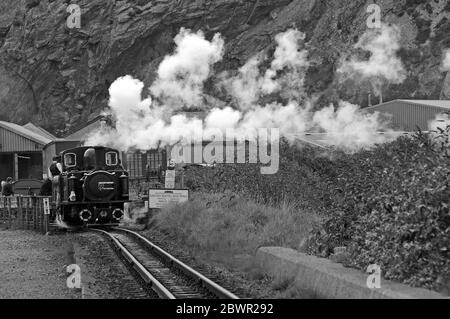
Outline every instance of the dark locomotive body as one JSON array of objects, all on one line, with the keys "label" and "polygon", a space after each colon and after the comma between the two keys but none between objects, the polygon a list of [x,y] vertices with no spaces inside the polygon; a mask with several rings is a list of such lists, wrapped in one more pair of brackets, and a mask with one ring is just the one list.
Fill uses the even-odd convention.
[{"label": "dark locomotive body", "polygon": [[129,188],[128,173],[121,164],[118,150],[104,147],[78,147],[61,152],[62,174],[53,180],[52,194],[56,207],[57,214],[56,218],[60,218],[65,224],[78,226],[101,225],[117,225],[123,217],[124,203],[129,202],[128,186]]}]

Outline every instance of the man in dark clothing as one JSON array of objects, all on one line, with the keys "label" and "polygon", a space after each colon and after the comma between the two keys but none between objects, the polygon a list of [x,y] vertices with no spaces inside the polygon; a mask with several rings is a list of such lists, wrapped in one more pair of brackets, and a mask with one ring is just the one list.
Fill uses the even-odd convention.
[{"label": "man in dark clothing", "polygon": [[48,172],[48,176],[50,180],[53,180],[53,177],[58,176],[62,173],[62,166],[60,162],[61,159],[60,156],[55,156],[54,155],[52,164],[49,167]]},{"label": "man in dark clothing", "polygon": [[52,181],[48,178],[47,178],[42,185],[40,189],[39,196],[52,196]]},{"label": "man in dark clothing", "polygon": [[2,195],[5,196],[10,196],[14,195],[13,187],[12,182],[12,178],[10,177],[8,177],[5,184],[3,185],[2,190]]}]

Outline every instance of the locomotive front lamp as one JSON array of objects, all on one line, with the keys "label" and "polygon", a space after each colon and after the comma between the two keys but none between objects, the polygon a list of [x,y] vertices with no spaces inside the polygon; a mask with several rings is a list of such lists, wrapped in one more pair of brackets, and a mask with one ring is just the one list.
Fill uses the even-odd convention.
[{"label": "locomotive front lamp", "polygon": [[118,220],[120,220],[123,216],[124,215],[122,210],[118,208],[116,208],[113,212],[113,214],[112,212],[114,218]]},{"label": "locomotive front lamp", "polygon": [[85,210],[80,211],[79,215],[81,220],[85,222],[88,222],[91,217],[92,217],[92,213],[87,209],[83,209]]}]

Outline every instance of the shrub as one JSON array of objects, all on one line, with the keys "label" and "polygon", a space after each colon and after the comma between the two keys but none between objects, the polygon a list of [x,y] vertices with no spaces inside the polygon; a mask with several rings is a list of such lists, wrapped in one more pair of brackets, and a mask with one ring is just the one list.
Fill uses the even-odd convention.
[{"label": "shrub", "polygon": [[416,139],[402,138],[392,143],[381,146],[373,150],[350,155],[343,154],[336,162],[336,177],[333,182],[335,186],[333,206],[332,212],[324,223],[322,232],[316,232],[310,246],[310,252],[325,257],[337,246],[347,246],[350,254],[349,265],[364,270],[371,264],[376,263],[382,267],[385,278],[397,280],[412,285],[438,289],[442,277],[446,278],[450,277],[450,262],[448,251],[450,240],[449,232],[450,218],[448,207],[450,200],[449,178],[450,174],[450,163],[442,157],[442,153],[434,151],[427,136],[420,136]]},{"label": "shrub", "polygon": [[439,290],[450,276],[450,260],[448,250],[450,246],[449,214],[450,190],[449,186],[450,162],[447,155],[449,135],[447,130],[432,136],[419,133],[414,139],[403,137],[391,143],[378,146],[374,149],[348,154],[337,151],[325,152],[305,147],[300,149],[283,142],[281,148],[280,170],[276,175],[260,175],[258,165],[219,165],[213,168],[193,168],[187,170],[187,179],[194,190],[217,192],[231,191],[247,198],[257,199],[264,204],[276,205],[286,199],[309,214],[315,213],[325,217],[323,223],[311,231],[308,253],[328,258],[335,247],[347,246],[350,257],[347,265],[364,270],[371,264],[375,263],[381,266],[386,279],[393,279],[415,286],[420,286]]},{"label": "shrub", "polygon": [[175,237],[184,244],[198,251],[214,251],[217,255],[229,253],[236,254],[253,254],[259,246],[282,246],[298,249],[300,244],[308,235],[312,225],[317,219],[314,215],[303,212],[286,203],[278,207],[270,207],[239,197],[230,193],[224,194],[213,194],[195,193],[189,202],[184,204],[171,206],[157,214],[151,222],[153,226],[170,235]]}]

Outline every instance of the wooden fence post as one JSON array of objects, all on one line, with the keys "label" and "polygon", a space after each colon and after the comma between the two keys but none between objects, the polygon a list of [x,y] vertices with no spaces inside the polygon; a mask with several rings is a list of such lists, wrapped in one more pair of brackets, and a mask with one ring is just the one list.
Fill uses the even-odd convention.
[{"label": "wooden fence post", "polygon": [[45,231],[45,218],[44,211],[43,198],[39,198],[40,206],[41,225],[41,228],[40,230],[43,234]]},{"label": "wooden fence post", "polygon": [[29,209],[30,199],[31,201],[30,197],[26,197],[25,215],[25,220],[26,226],[25,226],[28,231],[29,228]]},{"label": "wooden fence post", "polygon": [[16,227],[20,229],[23,229],[23,220],[22,201],[22,197],[18,196],[16,197],[17,211],[17,215],[15,220],[16,222]]},{"label": "wooden fence post", "polygon": [[4,220],[4,197],[0,196],[0,221],[3,222]]},{"label": "wooden fence post", "polygon": [[42,232],[43,230],[43,215],[42,202],[42,198],[38,198],[38,208],[39,224],[39,231]]},{"label": "wooden fence post", "polygon": [[36,230],[38,225],[38,220],[37,211],[38,213],[37,206],[37,198],[35,197],[33,197],[33,209],[32,207],[33,213],[33,229]]},{"label": "wooden fence post", "polygon": [[12,225],[12,214],[11,201],[11,197],[9,197],[7,198],[8,204],[8,210],[7,208],[8,212],[8,223],[9,227],[7,228],[11,229]]}]

